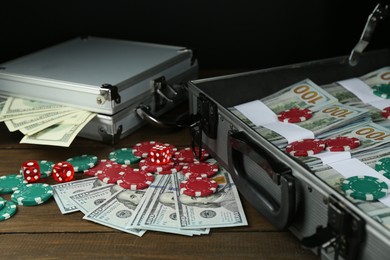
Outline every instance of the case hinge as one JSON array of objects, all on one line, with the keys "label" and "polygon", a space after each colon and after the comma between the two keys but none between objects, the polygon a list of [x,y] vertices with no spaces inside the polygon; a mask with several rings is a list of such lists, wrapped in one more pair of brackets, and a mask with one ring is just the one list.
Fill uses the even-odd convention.
[{"label": "case hinge", "polygon": [[364,50],[368,45],[370,42],[378,21],[382,20],[388,15],[389,11],[389,5],[384,5],[380,3],[378,4],[377,4],[372,12],[369,16],[360,38],[358,42],[350,54],[348,61],[351,66],[355,66],[358,64],[360,56]]},{"label": "case hinge", "polygon": [[104,104],[107,100],[112,101],[110,100],[114,100],[116,104],[122,103],[121,102],[121,97],[119,94],[118,89],[117,87],[110,84],[103,84],[100,90],[100,94],[96,99],[98,104],[100,105]]},{"label": "case hinge", "polygon": [[328,256],[332,255],[335,260],[341,257],[346,260],[354,260],[359,259],[363,241],[365,237],[365,221],[349,209],[332,195],[328,199],[328,222],[326,227],[318,227],[315,234],[302,240],[304,246],[312,248],[317,247],[319,256],[324,253]]}]

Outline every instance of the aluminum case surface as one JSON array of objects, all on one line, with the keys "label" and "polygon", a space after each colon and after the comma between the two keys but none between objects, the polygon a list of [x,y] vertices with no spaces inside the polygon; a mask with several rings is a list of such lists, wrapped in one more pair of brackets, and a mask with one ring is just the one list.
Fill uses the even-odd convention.
[{"label": "aluminum case surface", "polygon": [[[135,110],[141,104],[146,107],[157,116],[174,107],[188,96],[185,85],[188,80],[197,78],[198,70],[197,61],[190,49],[182,47],[96,37],[84,37],[70,40],[19,58],[0,64],[0,95],[11,96],[57,103],[98,113],[97,117],[90,122],[80,135],[92,139],[111,142],[130,133],[144,123],[136,114]],[[166,84],[178,86],[173,89],[179,92],[174,102],[164,95]]]},{"label": "aluminum case surface", "polygon": [[[320,85],[363,75],[378,68],[390,65],[390,49],[365,52],[356,66],[349,65],[347,56],[236,74],[213,78],[194,80],[189,83],[190,101],[190,112],[202,121],[201,141],[203,146],[231,173],[241,194],[274,225],[281,229],[289,229],[306,246],[310,248],[324,259],[387,259],[390,254],[390,231],[380,223],[369,216],[342,195],[312,173],[309,168],[280,150],[231,113],[228,108],[247,102],[265,97],[281,89],[307,78]],[[339,230],[338,223],[344,223],[343,230]],[[321,237],[329,234],[323,230],[331,231],[328,239]],[[344,238],[343,242],[335,238]]]}]

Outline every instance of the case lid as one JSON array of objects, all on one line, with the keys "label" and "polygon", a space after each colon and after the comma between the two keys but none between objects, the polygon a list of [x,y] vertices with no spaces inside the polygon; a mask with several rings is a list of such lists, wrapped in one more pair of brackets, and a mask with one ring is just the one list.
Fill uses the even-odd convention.
[{"label": "case lid", "polygon": [[[11,96],[31,97],[47,101],[53,101],[107,114],[112,114],[124,106],[128,106],[131,100],[151,90],[150,79],[162,76],[169,78],[169,74],[173,75],[181,73],[189,68],[192,54],[188,49],[181,47],[103,38],[92,37],[74,39],[2,64],[0,72],[0,93]],[[109,102],[97,102],[97,96],[104,96],[110,89],[102,88],[105,83],[116,87],[121,98],[120,104],[110,99],[111,92],[107,94]]]}]

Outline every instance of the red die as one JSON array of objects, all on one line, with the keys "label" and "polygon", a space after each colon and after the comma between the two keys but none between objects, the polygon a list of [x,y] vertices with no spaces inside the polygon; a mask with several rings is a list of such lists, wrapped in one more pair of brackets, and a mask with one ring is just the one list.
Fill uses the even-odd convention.
[{"label": "red die", "polygon": [[27,182],[32,183],[30,182],[35,182],[40,179],[40,167],[38,162],[34,160],[27,160],[29,161],[25,161],[22,165],[22,169],[24,178]]},{"label": "red die", "polygon": [[58,182],[66,182],[70,181],[74,179],[74,168],[71,163],[67,162],[61,162],[57,163],[53,166],[52,173],[53,178]]},{"label": "red die", "polygon": [[157,145],[150,149],[149,154],[150,159],[152,163],[159,164],[168,164],[172,156],[171,152],[169,148],[163,145]]}]

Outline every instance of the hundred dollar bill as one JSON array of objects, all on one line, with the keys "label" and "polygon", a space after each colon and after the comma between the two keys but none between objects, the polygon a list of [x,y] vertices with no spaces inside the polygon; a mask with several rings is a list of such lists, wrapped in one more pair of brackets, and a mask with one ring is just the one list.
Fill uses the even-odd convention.
[{"label": "hundred dollar bill", "polygon": [[[364,212],[375,220],[377,221],[390,230],[390,207],[379,201],[368,201],[356,200],[349,198],[352,202]],[[315,173],[320,179],[326,183],[331,187],[335,189],[336,192],[343,194],[341,188],[344,177],[337,171],[330,167],[326,167],[321,170],[316,170]],[[374,167],[372,162],[368,164],[370,167]],[[377,159],[381,159],[379,155]]]},{"label": "hundred dollar bill", "polygon": [[206,197],[192,197],[180,193],[180,184],[185,178],[183,174],[173,174],[172,178],[174,190],[177,198],[176,203],[176,211],[180,222],[180,228],[187,229],[211,228],[240,226],[244,226],[248,224],[246,218],[239,196],[237,189],[232,180],[228,172],[224,169],[221,166],[219,172],[214,178],[220,184],[217,192]]},{"label": "hundred dollar bill", "polygon": [[84,219],[110,227],[128,233],[136,235],[140,237],[147,231],[145,230],[133,228],[127,228],[127,226],[131,226],[132,217],[135,213],[140,202],[146,191],[144,190],[137,190],[135,191],[126,189],[122,189],[113,194],[112,196],[104,201],[95,208],[86,214],[83,218]]},{"label": "hundred dollar bill", "polygon": [[[337,82],[336,82],[325,85],[321,86],[324,89],[329,93],[338,99],[340,103],[341,103],[366,109],[370,111],[371,117],[374,122],[385,120],[381,114],[382,110],[375,107],[369,104],[362,100],[352,92]],[[374,91],[375,87],[384,84],[389,84],[390,80],[390,67],[386,67],[373,71],[358,78]]]},{"label": "hundred dollar bill", "polygon": [[88,190],[92,189],[99,186],[106,185],[106,184],[102,182],[96,177],[87,178],[68,182],[51,185],[54,191],[53,196],[62,214],[65,214],[78,211],[79,209],[75,205],[69,198],[69,196]]},{"label": "hundred dollar bill", "polygon": [[[313,114],[312,118],[302,122],[294,123],[300,127],[309,130],[316,136],[323,134],[331,130],[337,129],[346,125],[350,124],[355,121],[362,121],[362,119],[369,118],[370,115],[368,110],[345,105],[338,103],[333,103],[326,106],[316,108],[312,110]],[[265,127],[255,127],[254,130],[260,134],[268,140],[274,143],[275,145],[280,146],[287,143],[286,139],[277,133]]]},{"label": "hundred dollar bill", "polygon": [[0,121],[2,121],[23,115],[25,115],[38,112],[51,111],[55,109],[60,109],[65,107],[57,104],[48,103],[39,101],[23,99],[20,98],[8,97],[0,113]]},{"label": "hundred dollar bill", "polygon": [[273,94],[260,100],[276,114],[289,109],[294,108],[306,108],[319,107],[333,103],[338,100],[309,79],[306,79],[302,81],[285,88]]},{"label": "hundred dollar bill", "polygon": [[106,184],[108,185],[99,186],[92,189],[77,193],[70,196],[69,197],[73,204],[81,211],[86,214],[95,208],[103,202],[109,198],[116,192],[122,189],[120,186],[112,184]]},{"label": "hundred dollar bill", "polygon": [[55,110],[50,112],[30,114],[23,117],[20,117],[4,121],[9,131],[13,132],[19,130],[25,134],[28,132],[33,133],[32,130],[35,133],[50,126],[63,121],[64,117],[76,112],[76,110],[70,109],[62,109],[60,110]]},{"label": "hundred dollar bill", "polygon": [[147,194],[148,206],[144,208],[145,212],[145,216],[140,223],[140,226],[144,229],[177,234],[191,236],[195,234],[207,234],[209,231],[209,229],[195,230],[183,230],[179,229],[179,222],[176,211],[175,206],[175,194],[172,186],[171,175],[157,175],[154,184],[150,186]]},{"label": "hundred dollar bill", "polygon": [[[30,136],[26,136],[19,142],[22,143],[49,145],[67,147],[71,146],[70,145],[77,135],[89,121],[93,119],[97,114],[85,111],[81,111],[74,116],[76,117],[73,121],[66,119],[60,123],[49,127],[37,133]],[[79,122],[75,125],[74,122]]]},{"label": "hundred dollar bill", "polygon": [[[359,139],[360,145],[356,148],[350,150],[351,156],[356,156],[361,153],[369,151],[371,149],[384,149],[388,148],[385,145],[389,144],[390,140],[390,129],[385,128],[373,122],[369,122],[353,129],[347,128],[344,132],[340,132],[334,136],[329,136],[329,138],[340,136],[351,137]],[[305,157],[296,157],[300,160],[306,164],[311,168],[320,166],[322,163],[320,159],[315,157],[307,156]]]}]

